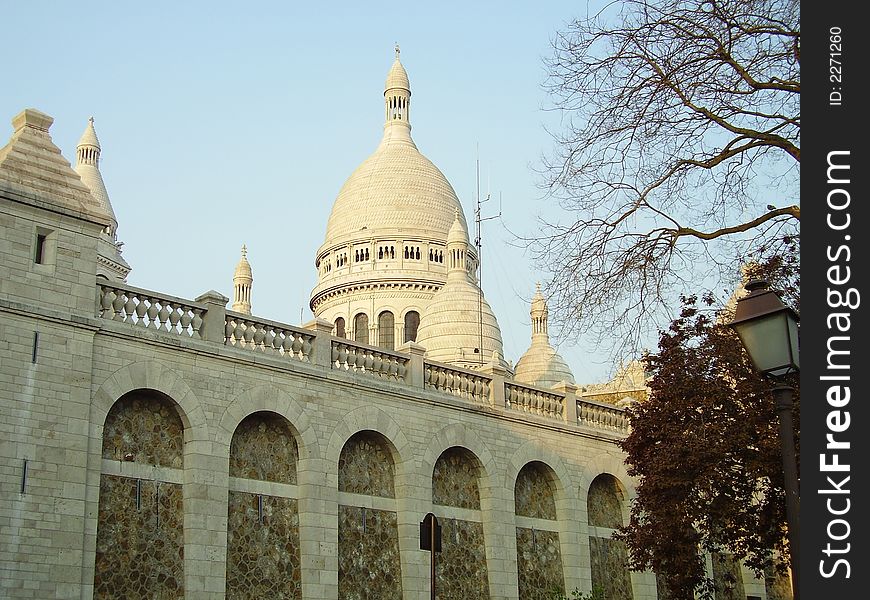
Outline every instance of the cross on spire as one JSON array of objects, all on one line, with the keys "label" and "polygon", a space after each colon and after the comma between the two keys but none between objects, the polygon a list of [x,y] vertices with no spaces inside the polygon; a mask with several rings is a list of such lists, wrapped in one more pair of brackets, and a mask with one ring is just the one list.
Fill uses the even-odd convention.
[{"label": "cross on spire", "polygon": [[395,47],[395,58],[398,60],[400,57],[400,48],[398,42],[396,42]]}]

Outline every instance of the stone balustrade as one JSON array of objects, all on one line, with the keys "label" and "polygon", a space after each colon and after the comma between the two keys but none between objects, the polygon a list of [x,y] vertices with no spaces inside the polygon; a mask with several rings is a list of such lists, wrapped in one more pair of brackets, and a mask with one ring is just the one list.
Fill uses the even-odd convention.
[{"label": "stone balustrade", "polygon": [[306,362],[310,362],[313,343],[315,335],[304,329],[243,314],[230,311],[225,312],[225,344],[239,348],[282,356]]},{"label": "stone balustrade", "polygon": [[137,288],[118,282],[101,281],[97,283],[96,312],[98,318],[174,335],[290,359],[321,367],[397,382],[409,386],[451,395],[476,405],[505,411],[525,413],[623,435],[629,433],[629,422],[622,408],[580,397],[576,393],[576,386],[563,383],[551,391],[512,382],[507,372],[496,365],[487,365],[483,372],[425,360],[423,347],[410,342],[396,352],[331,336],[331,323],[317,320],[303,327],[297,327],[226,310],[227,299],[216,292],[208,292],[192,301]]},{"label": "stone balustrade", "polygon": [[388,350],[354,342],[344,339],[337,338],[332,340],[332,368],[357,373],[362,373],[385,379],[397,381],[405,381],[408,370],[409,356]]},{"label": "stone balustrade", "polygon": [[541,416],[563,420],[564,414],[565,396],[555,393],[511,382],[505,382],[505,405],[507,409],[520,411]]},{"label": "stone balustrade", "polygon": [[424,361],[424,369],[423,380],[424,388],[446,393],[480,404],[491,405],[490,395],[491,378],[477,372],[439,363]]},{"label": "stone balustrade", "polygon": [[104,319],[131,324],[146,328],[198,339],[201,338],[200,331],[207,308],[203,304],[114,282],[100,281],[97,285],[97,316]]},{"label": "stone balustrade", "polygon": [[577,423],[598,429],[606,429],[626,434],[629,432],[629,421],[623,409],[614,406],[580,398],[577,398]]}]

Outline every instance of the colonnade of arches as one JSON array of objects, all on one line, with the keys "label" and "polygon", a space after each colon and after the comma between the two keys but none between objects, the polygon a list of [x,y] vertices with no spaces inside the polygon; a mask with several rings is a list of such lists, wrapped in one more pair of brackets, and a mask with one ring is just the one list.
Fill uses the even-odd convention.
[{"label": "colonnade of arches", "polygon": [[[94,598],[141,597],[181,597],[184,593],[184,470],[185,418],[180,408],[167,394],[140,388],[123,395],[109,409],[102,432],[102,456],[94,579]],[[231,598],[301,598],[302,578],[297,467],[300,457],[300,435],[288,418],[276,412],[256,409],[239,420],[229,444],[226,549],[226,597]],[[380,432],[363,428],[344,438],[337,463],[338,598],[402,599],[402,563],[399,540],[397,485],[397,464],[414,457],[401,456],[393,442]],[[432,509],[442,523],[442,548],[436,574],[440,599],[472,600],[490,598],[485,506],[494,478],[476,452],[462,445],[447,445],[436,458],[430,475]],[[565,590],[559,522],[565,515],[556,510],[562,486],[555,471],[544,460],[526,460],[513,481],[518,592],[520,600],[551,598],[553,590]],[[626,500],[623,488],[613,475],[601,474],[593,480],[587,492],[593,584],[605,586],[611,599],[632,599],[631,582],[622,560],[624,553],[608,538],[608,531],[622,524]]]},{"label": "colonnade of arches", "polygon": [[393,310],[382,310],[377,314],[376,327],[371,327],[369,315],[362,311],[355,314],[352,320],[352,332],[347,331],[347,322],[344,317],[337,317],[334,322],[334,335],[344,338],[352,336],[355,342],[374,345],[389,350],[393,350],[402,343],[416,340],[420,322],[420,313],[415,310],[407,310],[401,320],[401,327],[397,327],[396,319]]}]

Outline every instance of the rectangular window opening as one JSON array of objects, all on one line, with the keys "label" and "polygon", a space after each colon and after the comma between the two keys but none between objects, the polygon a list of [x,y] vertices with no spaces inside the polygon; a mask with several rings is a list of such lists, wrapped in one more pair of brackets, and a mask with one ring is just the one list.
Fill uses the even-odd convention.
[{"label": "rectangular window opening", "polygon": [[36,264],[44,264],[46,256],[46,248],[47,234],[43,233],[37,233],[36,242],[36,247],[35,258],[34,260]]}]

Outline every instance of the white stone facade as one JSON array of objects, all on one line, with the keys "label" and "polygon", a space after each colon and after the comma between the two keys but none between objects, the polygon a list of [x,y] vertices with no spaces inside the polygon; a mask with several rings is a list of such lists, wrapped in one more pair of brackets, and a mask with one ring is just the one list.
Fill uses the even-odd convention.
[{"label": "white stone facade", "polygon": [[[458,213],[448,193],[449,221],[436,227],[379,229],[376,236],[347,230],[328,240],[317,254],[320,267],[340,253],[368,249],[370,259],[356,268],[352,262],[323,271],[311,299],[319,318],[301,328],[226,309],[229,299],[210,291],[191,301],[98,276],[98,250],[101,237],[112,222],[49,140],[50,118],[32,110],[15,118],[13,140],[0,151],[0,437],[0,598],[94,598],[101,516],[110,507],[101,502],[101,484],[108,478],[182,486],[183,597],[191,599],[227,598],[228,499],[234,492],[296,500],[302,599],[339,599],[340,506],[356,506],[396,514],[402,598],[421,600],[429,597],[429,553],[419,550],[419,522],[426,515],[482,523],[489,599],[516,600],[523,573],[518,571],[518,528],[557,535],[563,589],[591,590],[593,579],[589,539],[608,537],[613,531],[588,524],[587,497],[593,479],[607,473],[619,482],[621,519],[626,522],[633,488],[617,444],[629,427],[621,408],[583,399],[569,382],[550,390],[517,383],[498,361],[474,371],[427,359],[425,347],[403,340],[403,319],[408,310],[424,312],[427,302],[447,281],[447,262],[427,261],[430,249],[447,250],[447,232]],[[106,458],[106,421],[114,405],[140,391],[170,401],[183,426],[183,462],[171,467],[148,463],[119,446],[117,458]],[[239,424],[248,416],[266,411],[288,422],[298,454],[295,483],[275,483],[230,475],[231,445]],[[394,468],[394,498],[339,492],[339,459],[347,441],[360,432],[373,432],[386,442]],[[479,463],[480,510],[433,504],[433,469],[442,453],[459,446]],[[518,474],[530,463],[540,463],[552,481],[555,520],[518,515],[515,496]],[[379,333],[374,321],[385,308],[395,313],[393,350],[333,336],[337,316],[351,320],[358,310],[367,311],[371,336]],[[406,136],[410,93],[407,76],[397,59],[387,83],[387,116],[403,116],[402,124],[387,126]],[[630,574],[631,598],[640,600],[656,598],[655,577],[649,573]],[[404,245],[421,246],[419,263],[404,260]],[[395,247],[396,257],[372,259],[387,243]],[[746,590],[764,597],[763,586],[746,578]],[[475,286],[472,253],[467,282]],[[139,496],[127,511],[138,511]]]}]

